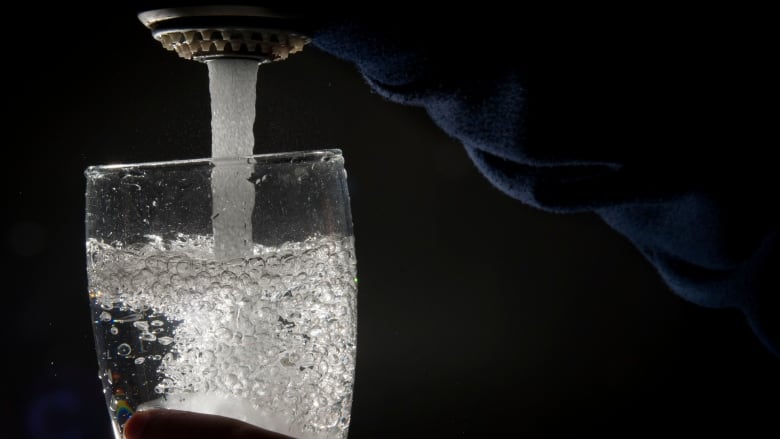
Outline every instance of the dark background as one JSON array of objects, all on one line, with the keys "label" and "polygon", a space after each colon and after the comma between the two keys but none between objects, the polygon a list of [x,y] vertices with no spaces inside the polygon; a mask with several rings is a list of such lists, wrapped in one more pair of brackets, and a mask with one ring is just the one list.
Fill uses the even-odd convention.
[{"label": "dark background", "polygon": [[[477,173],[460,145],[435,128],[423,110],[387,103],[369,90],[353,67],[310,47],[287,61],[259,68],[255,153],[334,147],[343,149],[349,174],[359,270],[359,346],[351,438],[414,437],[488,437],[497,432],[531,438],[581,433],[633,437],[647,433],[738,433],[739,438],[773,436],[778,410],[780,360],[763,349],[737,311],[704,309],[685,302],[669,291],[635,249],[591,214],[557,215],[536,211],[501,194]],[[98,378],[87,301],[84,250],[84,168],[90,165],[204,157],[209,154],[210,124],[206,65],[184,61],[161,49],[129,8],[116,10],[28,5],[9,19],[4,67],[5,94],[2,244],[5,285],[4,332],[3,438],[109,439],[111,433]]]}]

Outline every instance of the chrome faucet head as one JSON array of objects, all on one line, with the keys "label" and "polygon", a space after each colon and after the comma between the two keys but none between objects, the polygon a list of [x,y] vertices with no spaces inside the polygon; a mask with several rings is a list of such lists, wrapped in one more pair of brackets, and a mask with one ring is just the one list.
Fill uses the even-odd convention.
[{"label": "chrome faucet head", "polygon": [[138,14],[139,20],[152,31],[152,36],[168,50],[174,51],[182,58],[204,62],[210,59],[226,57],[256,59],[259,64],[285,59],[290,55],[301,51],[311,40],[306,34],[306,22],[302,18],[259,7],[238,5],[230,6],[220,6],[214,5],[170,8],[149,10]]}]

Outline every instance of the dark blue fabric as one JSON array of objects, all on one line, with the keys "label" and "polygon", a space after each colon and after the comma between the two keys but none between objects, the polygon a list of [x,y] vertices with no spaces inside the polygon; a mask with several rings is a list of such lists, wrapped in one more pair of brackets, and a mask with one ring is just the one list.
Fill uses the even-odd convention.
[{"label": "dark blue fabric", "polygon": [[425,108],[435,124],[463,144],[479,170],[501,191],[529,205],[552,212],[596,212],[609,226],[629,239],[656,268],[673,293],[704,307],[738,307],[767,348],[780,355],[778,258],[779,222],[773,205],[778,187],[766,146],[775,144],[765,134],[768,118],[757,104],[764,92],[759,84],[762,66],[754,65],[749,49],[729,50],[736,42],[722,31],[668,20],[624,21],[563,20],[557,15],[538,17],[541,23],[508,17],[491,10],[489,14],[472,13],[428,17],[385,14],[378,20],[368,14],[335,20],[316,31],[313,43],[326,52],[354,63],[374,90],[391,101]]}]

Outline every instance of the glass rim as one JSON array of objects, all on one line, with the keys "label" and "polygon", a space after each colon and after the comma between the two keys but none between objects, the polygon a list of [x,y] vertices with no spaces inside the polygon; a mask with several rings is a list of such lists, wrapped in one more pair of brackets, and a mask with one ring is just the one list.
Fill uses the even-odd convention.
[{"label": "glass rim", "polygon": [[307,162],[317,160],[321,161],[333,158],[339,158],[343,156],[342,149],[333,148],[328,149],[304,150],[285,152],[261,154],[255,154],[247,156],[227,157],[208,157],[192,159],[181,159],[166,161],[162,161],[93,165],[87,167],[84,172],[86,176],[97,172],[143,168],[170,167],[216,163],[223,164],[265,164],[286,163]]}]

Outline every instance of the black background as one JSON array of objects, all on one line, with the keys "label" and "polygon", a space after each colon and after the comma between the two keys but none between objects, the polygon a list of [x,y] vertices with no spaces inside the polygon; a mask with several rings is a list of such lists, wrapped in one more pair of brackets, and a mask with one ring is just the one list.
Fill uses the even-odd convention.
[{"label": "black background", "polygon": [[[255,153],[334,147],[343,149],[349,176],[359,269],[359,346],[351,438],[412,437],[487,437],[500,431],[531,438],[586,433],[631,437],[650,433],[738,433],[739,437],[773,436],[778,409],[780,361],[763,349],[737,311],[704,309],[680,300],[663,285],[655,272],[625,240],[589,214],[554,215],[529,208],[501,194],[477,173],[461,146],[437,129],[422,110],[388,103],[372,93],[353,67],[311,47],[288,60],[259,68]],[[90,165],[206,157],[209,153],[210,121],[207,68],[162,50],[136,18],[133,10],[29,5],[9,18],[4,65],[5,94],[2,241],[5,298],[3,360],[10,369],[4,375],[2,416],[8,438],[108,439],[111,433],[98,379],[87,301],[84,253],[84,168]]]}]

